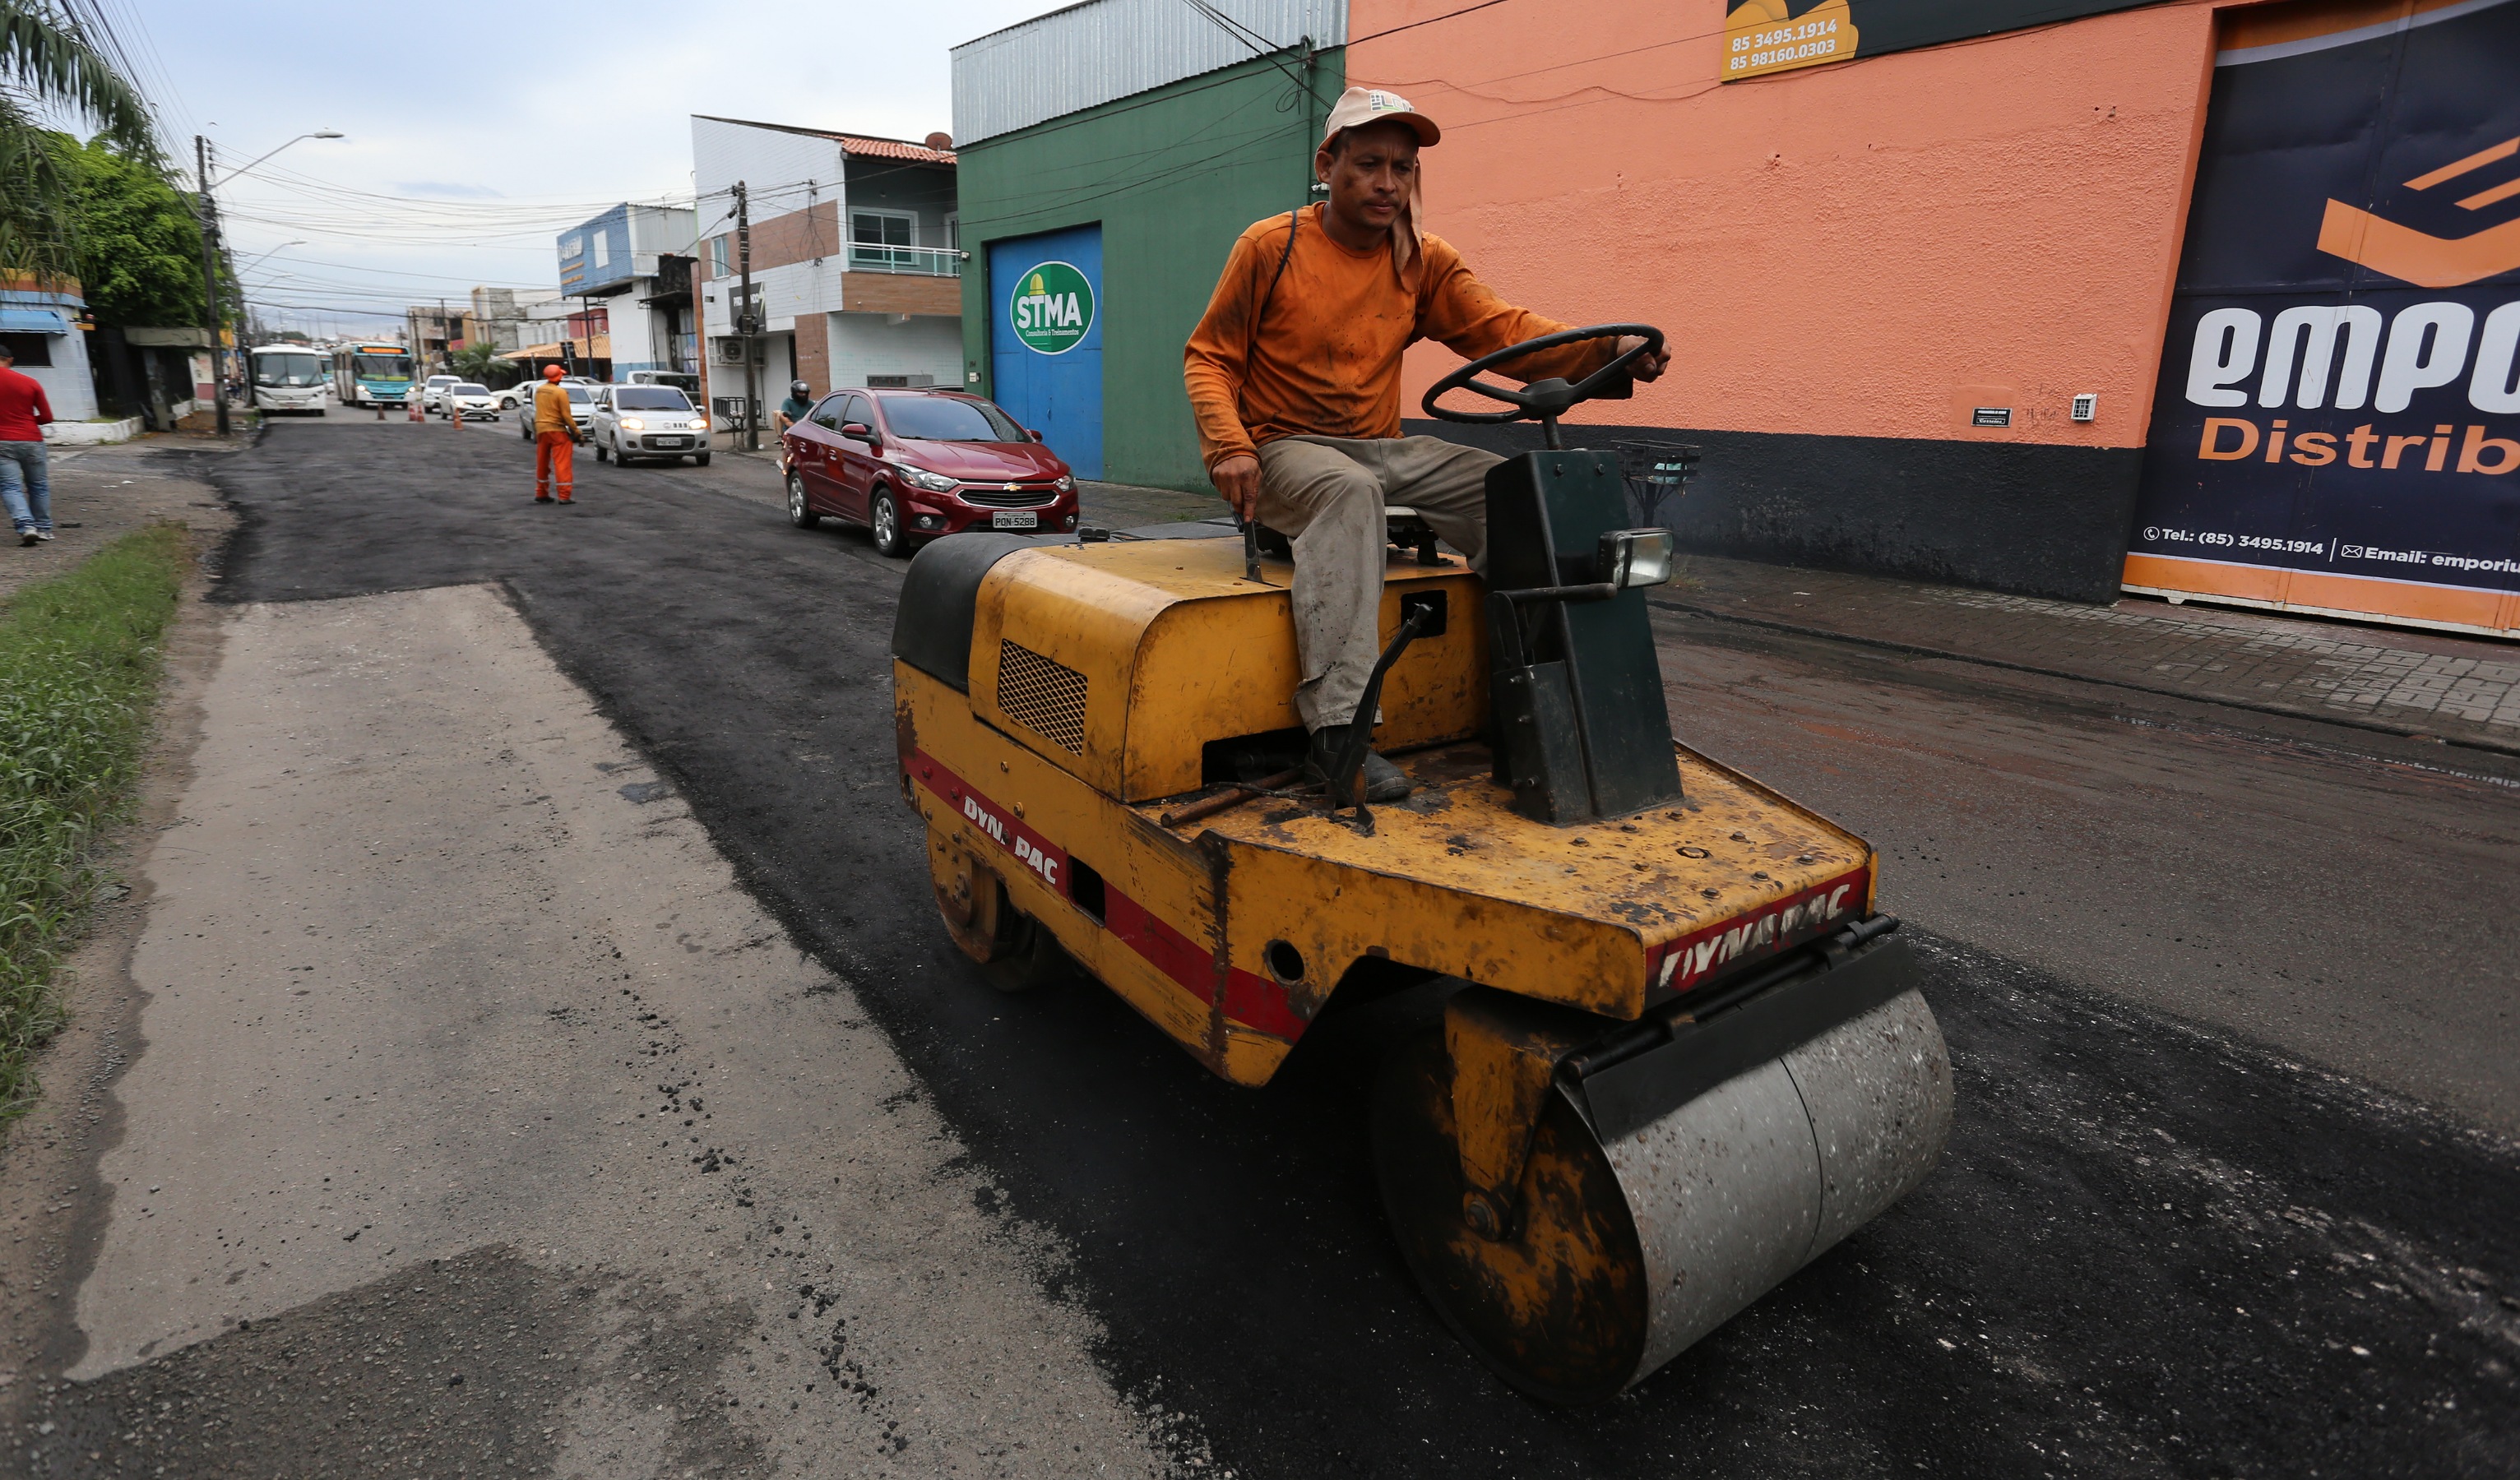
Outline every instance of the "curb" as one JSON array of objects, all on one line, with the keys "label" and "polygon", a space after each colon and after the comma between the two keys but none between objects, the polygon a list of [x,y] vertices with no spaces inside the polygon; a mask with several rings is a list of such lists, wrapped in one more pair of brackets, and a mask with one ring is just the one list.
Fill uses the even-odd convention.
[{"label": "curb", "polygon": [[1886,639],[1873,638],[1740,614],[1675,601],[1648,599],[1648,605],[1699,617],[1883,650],[2116,688],[2194,703],[2212,704],[2279,717],[2305,720],[2520,758],[2520,743],[2452,736],[2351,716],[2260,701],[2182,691],[2133,681],[1948,650]]}]

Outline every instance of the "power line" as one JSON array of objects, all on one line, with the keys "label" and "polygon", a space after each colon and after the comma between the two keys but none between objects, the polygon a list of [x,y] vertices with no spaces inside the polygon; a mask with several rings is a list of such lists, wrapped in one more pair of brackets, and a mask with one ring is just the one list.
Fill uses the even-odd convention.
[{"label": "power line", "polygon": [[[1594,64],[1729,34],[1730,25],[1689,32],[1589,57],[1485,77],[1466,84],[1442,77],[1397,80],[1383,84],[1395,88],[1440,87],[1486,101],[1542,112],[1557,111],[1550,106],[1589,91],[1632,101],[1653,103],[1686,101],[1725,84],[1726,78],[1674,95],[1639,94],[1599,85],[1591,85],[1542,99],[1512,99],[1477,91],[1477,87]],[[1986,44],[2086,19],[2088,0],[2051,0],[2048,4],[2017,12],[2007,18],[2002,30],[1941,42],[1923,50]],[[1505,3],[1508,0],[1483,0],[1479,4],[1349,40],[1349,46],[1378,36],[1451,20]],[[1869,62],[1894,52],[1856,56],[1830,65],[1841,66]],[[1734,82],[1763,82],[1790,74],[1786,72],[1766,72]],[[2210,4],[2212,0],[2183,0],[2188,6]],[[1474,122],[1501,121],[1506,114]]]},{"label": "power line", "polygon": [[462,282],[487,288],[538,289],[541,285],[533,285],[485,281],[476,275],[471,276],[436,274],[390,268],[372,267],[362,264],[333,262],[292,256],[279,266],[315,266],[408,278],[422,278],[435,281]]},{"label": "power line", "polygon": [[1275,53],[1289,51],[1302,44],[1309,56],[1311,49],[1309,39],[1284,45],[1272,42],[1205,0],[1184,0],[1192,9],[1205,17],[1252,53],[1255,58],[1267,62],[1289,78],[1297,88],[1328,108],[1331,105],[1311,87],[1307,80],[1276,59]]},{"label": "power line", "polygon": [[1350,37],[1346,44],[1352,46],[1362,42],[1452,20],[1467,14],[1505,4],[1508,0],[1479,0],[1479,2],[1455,11],[1407,22],[1364,35]]}]

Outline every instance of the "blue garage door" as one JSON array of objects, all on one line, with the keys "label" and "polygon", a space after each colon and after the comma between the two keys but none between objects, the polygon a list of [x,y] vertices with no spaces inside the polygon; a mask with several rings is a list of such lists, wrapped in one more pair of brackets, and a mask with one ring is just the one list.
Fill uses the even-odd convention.
[{"label": "blue garage door", "polygon": [[1098,225],[991,244],[988,248],[993,397],[1024,426],[1040,431],[1049,447],[1066,461],[1078,477],[1098,479],[1103,474],[1102,428],[1102,235]]}]

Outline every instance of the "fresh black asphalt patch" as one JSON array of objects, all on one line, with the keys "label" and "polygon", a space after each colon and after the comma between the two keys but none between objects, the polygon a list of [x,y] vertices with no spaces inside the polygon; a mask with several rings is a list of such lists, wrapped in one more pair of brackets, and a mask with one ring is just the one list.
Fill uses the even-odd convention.
[{"label": "fresh black asphalt patch", "polygon": [[[1126,1391],[1187,1417],[1224,1470],[1246,1476],[1545,1474],[2508,1475],[2520,1432],[2520,1156],[2413,1105],[1943,939],[1919,936],[1958,1073],[1959,1121],[1943,1166],[1923,1188],[1621,1401],[1594,1413],[1548,1412],[1512,1396],[1459,1348],[1417,1295],[1381,1225],[1363,1144],[1363,1086],[1380,1048],[1413,1019],[1407,999],[1327,1016],[1272,1086],[1252,1093],[1219,1083],[1090,982],[1012,998],[993,992],[947,943],[930,904],[920,829],[894,785],[888,642],[899,572],[853,531],[793,531],[774,510],[721,490],[719,471],[582,469],[577,509],[531,504],[528,458],[511,436],[292,424],[207,470],[245,516],[224,563],[224,599],[276,602],[482,580],[506,582],[545,645],[673,783],[769,910],[862,994],[938,1107],[1024,1216],[1056,1228],[1077,1250],[1077,1294],[1108,1328],[1102,1359]],[[257,1331],[53,1394],[53,1424],[114,1427],[143,1395],[160,1426],[253,1417],[267,1450],[301,1463],[356,1454],[328,1436],[365,1370],[277,1364]],[[528,1403],[499,1411],[428,1387],[481,1456],[532,1465]],[[417,1422],[431,1405],[389,1385],[365,1395],[378,1424]],[[490,1371],[568,1330],[556,1306],[552,1329],[481,1362]],[[444,1333],[417,1322],[398,1329],[417,1363]],[[284,1332],[341,1319],[313,1308],[281,1318]],[[249,1408],[246,1385],[303,1400]]]}]

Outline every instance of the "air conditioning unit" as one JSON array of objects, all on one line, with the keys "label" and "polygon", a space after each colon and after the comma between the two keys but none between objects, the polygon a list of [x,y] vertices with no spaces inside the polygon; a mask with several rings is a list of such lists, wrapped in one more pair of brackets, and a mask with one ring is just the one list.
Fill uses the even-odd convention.
[{"label": "air conditioning unit", "polygon": [[935,379],[932,374],[895,374],[891,375],[868,375],[863,382],[871,388],[926,388],[935,385]]},{"label": "air conditioning unit", "polygon": [[712,336],[710,340],[709,363],[716,366],[741,367],[743,363],[743,339],[739,336]]}]

